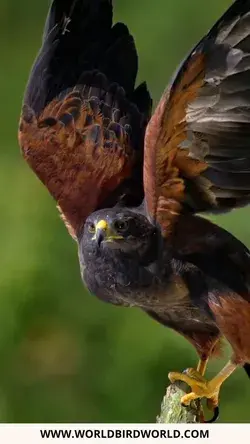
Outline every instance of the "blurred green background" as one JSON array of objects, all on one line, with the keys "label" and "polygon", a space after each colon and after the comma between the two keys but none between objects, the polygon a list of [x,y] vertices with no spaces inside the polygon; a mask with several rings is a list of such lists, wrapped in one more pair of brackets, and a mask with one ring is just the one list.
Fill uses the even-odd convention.
[{"label": "blurred green background", "polygon": [[[39,47],[44,20],[48,9],[48,1],[18,0],[0,0],[0,34],[1,56],[0,83],[0,132],[1,136],[0,183],[1,188],[0,209],[0,249],[0,422],[154,422],[168,381],[167,375],[170,370],[180,370],[197,364],[196,353],[186,341],[171,331],[159,325],[136,309],[125,309],[102,303],[84,290],[80,278],[76,247],[64,228],[51,198],[20,156],[16,135],[22,96],[30,67]],[[212,0],[208,2],[197,0],[115,0],[115,19],[126,21],[135,37],[140,57],[140,79],[147,79],[155,101],[159,98],[172,73],[183,57],[229,5],[231,0]],[[223,386],[221,400],[221,422],[250,422],[249,402],[250,382],[240,369]],[[215,219],[250,246],[249,209]],[[209,375],[217,372],[227,358],[227,352],[222,360],[212,363],[209,368]]]}]

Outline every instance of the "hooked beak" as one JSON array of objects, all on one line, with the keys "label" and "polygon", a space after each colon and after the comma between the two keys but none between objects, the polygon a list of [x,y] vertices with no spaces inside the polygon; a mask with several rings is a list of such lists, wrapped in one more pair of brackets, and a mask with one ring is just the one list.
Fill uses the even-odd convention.
[{"label": "hooked beak", "polygon": [[96,235],[96,241],[99,248],[101,244],[105,237],[105,235],[103,231],[102,230],[98,230],[98,231]]},{"label": "hooked beak", "polygon": [[108,223],[104,220],[102,220],[97,223],[96,228],[95,234],[93,238],[93,239],[97,241],[98,247],[100,247],[101,243],[106,237],[106,236],[108,229]]},{"label": "hooked beak", "polygon": [[108,242],[114,242],[115,240],[119,240],[123,239],[123,237],[116,234],[109,225],[106,220],[100,220],[96,225],[96,229],[95,234],[92,239],[96,241],[99,248],[103,241]]}]

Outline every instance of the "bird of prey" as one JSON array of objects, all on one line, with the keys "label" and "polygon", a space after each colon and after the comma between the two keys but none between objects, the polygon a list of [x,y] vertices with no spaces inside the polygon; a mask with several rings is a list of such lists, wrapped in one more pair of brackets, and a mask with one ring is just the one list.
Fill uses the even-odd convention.
[{"label": "bird of prey", "polygon": [[[200,359],[197,368],[168,374],[171,381],[182,380],[189,384],[192,391],[181,400],[187,406],[193,399],[206,398],[209,406],[217,411],[220,386],[238,366],[244,366],[250,376],[250,252],[240,241],[201,215],[207,213],[220,213],[247,205],[250,201],[250,0],[236,0],[202,40],[194,48],[181,65],[151,117],[152,101],[145,82],[135,88],[138,65],[138,58],[134,40],[125,24],[112,22],[112,0],[54,0],[51,5],[44,31],[42,46],[33,66],[24,97],[19,129],[19,142],[24,158],[52,195],[71,235],[77,243],[82,278],[89,291],[102,300],[118,305],[138,307],[162,324],[182,334],[196,349]],[[223,336],[232,346],[232,357],[219,374],[209,381],[204,378],[207,362],[216,352]]]}]

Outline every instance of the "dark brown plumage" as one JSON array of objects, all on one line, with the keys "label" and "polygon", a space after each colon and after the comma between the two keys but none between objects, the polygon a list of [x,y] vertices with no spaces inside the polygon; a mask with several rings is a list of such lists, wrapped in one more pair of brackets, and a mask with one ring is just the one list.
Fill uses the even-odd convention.
[{"label": "dark brown plumage", "polygon": [[[72,236],[77,240],[82,277],[89,290],[103,300],[116,304],[140,307],[156,320],[184,335],[195,347],[201,360],[196,370],[191,369],[186,374],[170,373],[170,380],[182,379],[191,385],[192,392],[182,400],[187,404],[198,397],[207,397],[210,406],[217,407],[219,387],[238,365],[244,365],[249,374],[250,353],[250,253],[244,245],[224,230],[195,214],[205,212],[223,212],[250,203],[250,0],[237,0],[194,49],[182,64],[151,118],[151,99],[145,83],[135,89],[138,62],[134,41],[126,26],[120,23],[112,25],[112,0],[53,0],[46,24],[42,48],[33,67],[25,94],[19,132],[19,141],[24,157],[55,199]],[[233,349],[232,361],[210,383],[204,380],[207,359],[217,352],[222,335],[228,339]]]}]

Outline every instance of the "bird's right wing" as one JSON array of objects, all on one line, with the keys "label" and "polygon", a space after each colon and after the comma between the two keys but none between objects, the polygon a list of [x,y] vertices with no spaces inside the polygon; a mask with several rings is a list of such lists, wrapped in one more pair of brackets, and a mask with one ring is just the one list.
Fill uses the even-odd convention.
[{"label": "bird's right wing", "polygon": [[229,9],[195,48],[183,63],[172,83],[163,96],[147,128],[145,144],[144,183],[146,203],[149,217],[160,225],[165,236],[169,235],[179,216],[183,211],[196,212],[223,212],[250,202],[250,0],[236,0]]}]

